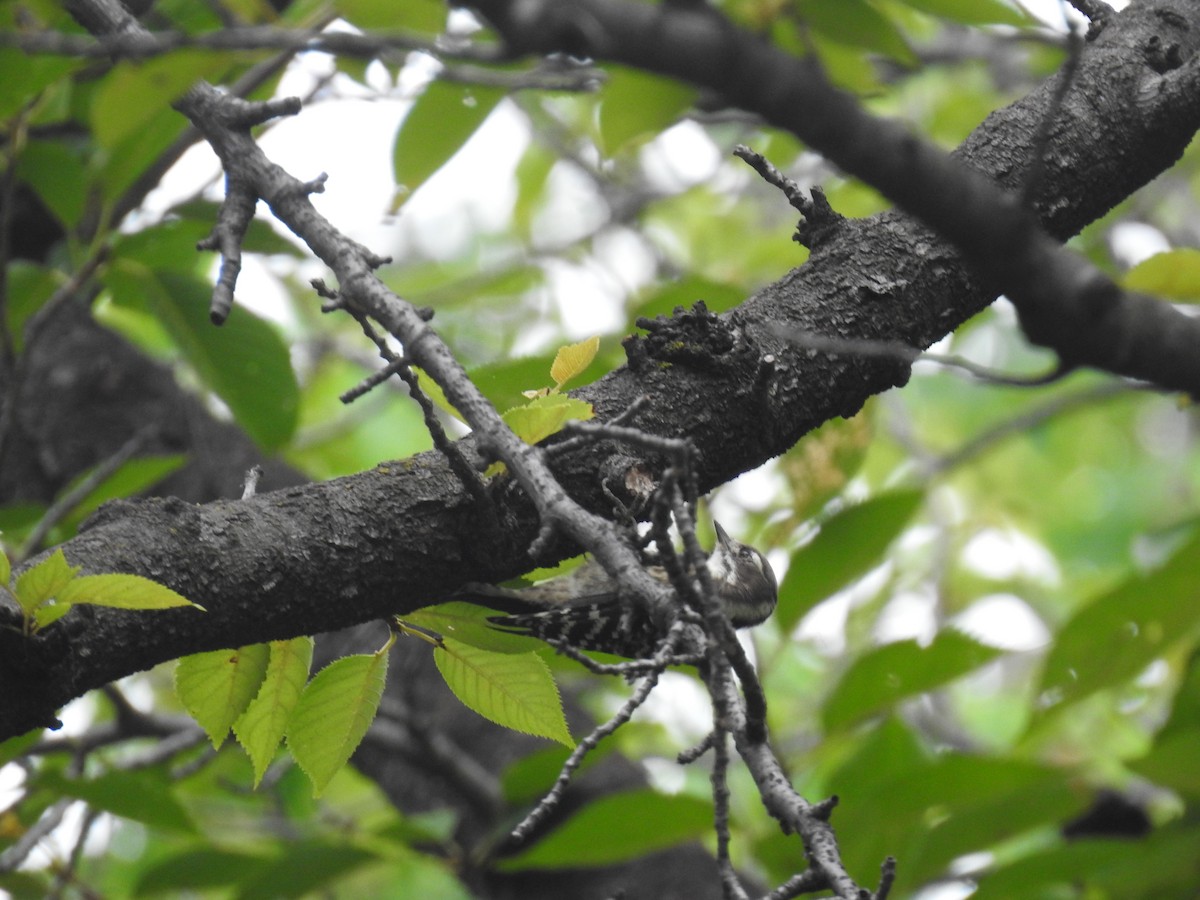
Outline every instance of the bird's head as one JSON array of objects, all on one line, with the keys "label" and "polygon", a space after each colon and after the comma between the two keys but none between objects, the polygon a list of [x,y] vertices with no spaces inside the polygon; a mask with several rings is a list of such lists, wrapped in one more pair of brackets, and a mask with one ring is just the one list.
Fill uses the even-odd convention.
[{"label": "bird's head", "polygon": [[758,624],[770,616],[776,606],[778,595],[777,580],[765,556],[755,548],[733,539],[720,524],[714,521],[718,543],[708,561],[708,568],[719,597],[732,624],[739,628]]}]

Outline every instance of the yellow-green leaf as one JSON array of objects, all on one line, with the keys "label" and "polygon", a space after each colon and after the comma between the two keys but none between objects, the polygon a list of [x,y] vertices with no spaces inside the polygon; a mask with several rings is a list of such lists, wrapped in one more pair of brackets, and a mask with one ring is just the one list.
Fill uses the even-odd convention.
[{"label": "yellow-green leaf", "polygon": [[1123,278],[1124,286],[1128,289],[1175,301],[1193,303],[1200,302],[1200,249],[1184,248],[1156,254],[1131,269]]},{"label": "yellow-green leaf", "polygon": [[465,424],[466,420],[456,408],[447,399],[440,385],[422,369],[414,366],[412,369],[417,378],[419,387],[436,406]]},{"label": "yellow-green leaf", "polygon": [[182,51],[160,58],[143,62],[120,61],[105,77],[90,108],[91,125],[99,143],[107,149],[114,149],[125,139],[137,133],[198,80],[219,69],[224,63],[210,53],[199,51]]},{"label": "yellow-green leaf", "polygon": [[446,683],[463,704],[491,721],[519,732],[547,738],[571,747],[574,743],[566,723],[558,690],[543,659],[536,653],[500,653],[478,648],[447,637],[443,647],[435,649],[435,662]]},{"label": "yellow-green leaf", "polygon": [[221,746],[235,721],[240,717],[258,691],[266,673],[270,654],[267,644],[256,644],[234,649],[215,651],[192,655],[180,660],[175,671],[176,691],[185,708],[205,731],[216,749]]},{"label": "yellow-green leaf", "polygon": [[566,382],[582,373],[596,356],[599,346],[599,337],[595,336],[581,342],[565,346],[559,349],[550,370],[551,377],[560,389]]},{"label": "yellow-green leaf", "polygon": [[11,563],[6,553],[0,547],[0,586],[8,587],[11,575]]},{"label": "yellow-green leaf", "polygon": [[298,702],[307,681],[312,658],[314,642],[310,637],[301,637],[290,640],[269,643],[270,656],[266,673],[258,692],[244,712],[232,725],[238,741],[250,756],[255,772],[255,787],[259,784],[285,734],[289,719]]},{"label": "yellow-green leaf", "polygon": [[561,394],[553,394],[537,398],[526,404],[506,411],[502,417],[514,433],[530,444],[535,444],[560,430],[567,421],[591,419],[595,414],[590,403]]},{"label": "yellow-green leaf", "polygon": [[308,775],[314,786],[314,796],[319,796],[345,764],[365,735],[378,709],[386,676],[388,655],[385,653],[345,656],[325,667],[307,686],[293,712],[287,728],[287,743],[300,768]]},{"label": "yellow-green leaf", "polygon": [[49,557],[22,573],[18,578],[15,588],[17,602],[26,613],[32,613],[45,602],[56,596],[76,575],[81,568],[69,566],[61,549],[55,550]]},{"label": "yellow-green leaf", "polygon": [[204,609],[166,586],[144,577],[130,574],[103,574],[77,577],[70,581],[57,595],[60,602],[70,604],[87,604],[126,609],[149,610],[162,609],[190,605],[200,610]]}]

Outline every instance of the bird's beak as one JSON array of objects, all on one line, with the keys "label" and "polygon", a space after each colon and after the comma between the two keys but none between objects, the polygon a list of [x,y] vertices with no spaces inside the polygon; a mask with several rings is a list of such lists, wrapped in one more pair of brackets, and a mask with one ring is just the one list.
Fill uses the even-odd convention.
[{"label": "bird's beak", "polygon": [[732,540],[728,534],[718,522],[714,520],[714,527],[718,541],[721,547],[727,551],[731,549]]}]

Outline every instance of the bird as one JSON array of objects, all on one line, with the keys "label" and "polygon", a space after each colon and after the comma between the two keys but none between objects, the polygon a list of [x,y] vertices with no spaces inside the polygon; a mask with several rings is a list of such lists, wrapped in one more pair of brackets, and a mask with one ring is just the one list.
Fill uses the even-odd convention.
[{"label": "bird", "polygon": [[[595,560],[590,560],[567,575],[521,589],[510,589],[479,585],[471,593],[508,614],[489,618],[490,625],[501,630],[525,634],[578,649],[604,652],[632,659],[645,659],[654,655],[666,633],[644,606],[620,599],[615,582]],[[770,616],[776,606],[778,594],[776,577],[763,553],[734,539],[714,520],[717,543],[706,564],[720,604],[735,629],[757,625]],[[650,575],[665,582],[668,576],[660,566],[648,567]]]}]

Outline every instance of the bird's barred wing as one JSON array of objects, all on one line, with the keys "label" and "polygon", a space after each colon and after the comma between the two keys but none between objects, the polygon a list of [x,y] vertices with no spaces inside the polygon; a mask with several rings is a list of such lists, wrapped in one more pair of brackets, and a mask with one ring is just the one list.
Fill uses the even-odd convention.
[{"label": "bird's barred wing", "polygon": [[497,627],[530,635],[544,640],[564,643],[578,649],[599,651],[632,658],[647,658],[655,654],[662,637],[647,612],[638,606],[611,599],[581,605],[574,602],[567,606],[513,615],[492,617],[490,621]]}]

